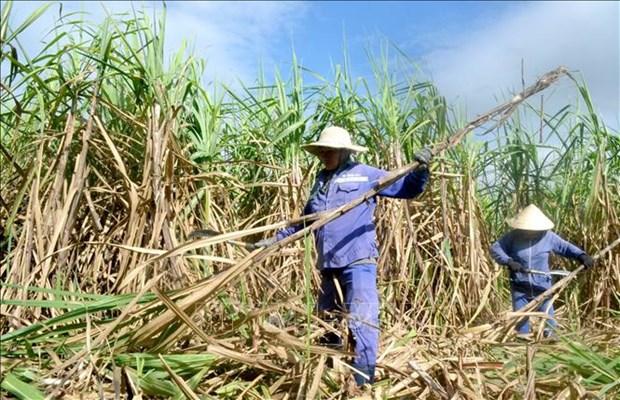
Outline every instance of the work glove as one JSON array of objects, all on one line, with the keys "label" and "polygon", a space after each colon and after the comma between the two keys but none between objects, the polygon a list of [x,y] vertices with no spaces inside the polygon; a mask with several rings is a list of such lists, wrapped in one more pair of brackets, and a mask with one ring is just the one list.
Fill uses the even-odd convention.
[{"label": "work glove", "polygon": [[578,259],[582,265],[584,265],[585,268],[588,269],[592,267],[594,263],[594,260],[588,254],[584,253],[579,256],[578,255]]},{"label": "work glove", "polygon": [[250,250],[254,250],[258,248],[267,247],[273,244],[277,241],[277,237],[270,237],[272,238],[263,239],[258,241],[254,243],[248,243],[245,245],[246,249]]},{"label": "work glove", "polygon": [[424,147],[424,148],[415,153],[414,158],[417,161],[421,164],[427,166],[430,162],[432,158],[432,154],[430,149],[428,147]]},{"label": "work glove", "polygon": [[523,273],[527,272],[527,269],[522,265],[518,262],[511,259],[506,264],[513,273],[515,273],[519,272]]}]

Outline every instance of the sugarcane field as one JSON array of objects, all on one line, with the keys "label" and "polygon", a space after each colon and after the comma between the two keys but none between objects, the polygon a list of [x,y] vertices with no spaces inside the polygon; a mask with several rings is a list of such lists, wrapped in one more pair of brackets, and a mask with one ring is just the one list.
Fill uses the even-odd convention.
[{"label": "sugarcane field", "polygon": [[[0,2],[0,399],[330,399],[620,399],[620,132],[619,3],[615,2],[388,2]],[[364,47],[364,39],[375,35],[388,37],[378,50]],[[549,16],[557,11],[562,32],[554,40]],[[453,34],[450,47],[440,41]],[[498,29],[487,28],[496,18]]]}]

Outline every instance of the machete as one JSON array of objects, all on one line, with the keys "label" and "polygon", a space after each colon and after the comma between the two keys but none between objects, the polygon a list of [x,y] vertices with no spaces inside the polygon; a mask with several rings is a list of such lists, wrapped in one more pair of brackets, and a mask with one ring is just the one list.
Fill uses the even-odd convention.
[{"label": "machete", "polygon": [[571,271],[561,270],[553,270],[545,272],[545,271],[534,270],[532,269],[527,269],[525,272],[529,274],[537,275],[552,276],[557,276],[564,277],[569,275]]}]

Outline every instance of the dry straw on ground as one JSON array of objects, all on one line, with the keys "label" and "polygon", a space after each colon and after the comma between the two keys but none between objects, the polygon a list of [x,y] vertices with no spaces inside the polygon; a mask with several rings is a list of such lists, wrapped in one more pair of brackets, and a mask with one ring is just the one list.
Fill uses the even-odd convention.
[{"label": "dry straw on ground", "polygon": [[[344,331],[322,321],[312,312],[319,278],[314,266],[311,232],[365,199],[301,220],[298,216],[317,167],[298,147],[329,122],[344,126],[356,133],[356,141],[372,148],[364,161],[393,171],[378,187],[386,185],[417,166],[409,161],[419,147],[435,144],[430,190],[415,201],[379,200],[376,223],[382,255],[378,264],[382,331],[374,398],[555,398],[608,397],[618,392],[620,256],[616,250],[602,251],[619,237],[620,139],[597,117],[584,85],[570,75],[589,111],[561,110],[555,115],[540,113],[543,129],[530,132],[520,122],[520,113],[535,112],[526,101],[568,72],[557,68],[504,104],[468,124],[450,118],[448,106],[429,83],[393,81],[393,76],[377,68],[376,93],[341,70],[319,87],[303,84],[303,69],[294,61],[290,79],[214,95],[201,86],[201,62],[181,55],[164,64],[161,19],[152,24],[144,18],[111,17],[99,27],[76,21],[68,25],[89,39],[68,33],[69,45],[55,53],[51,47],[29,60],[14,56],[21,24],[5,30],[11,6],[2,16],[2,62],[15,67],[9,75],[3,74],[0,191],[2,302],[0,306],[2,397],[40,398],[46,394],[72,399],[84,392],[94,398],[210,398],[339,399],[348,397],[350,372],[345,353],[317,346],[317,339],[328,330]],[[549,210],[561,233],[593,254],[601,251],[597,267],[589,273],[575,272],[555,286],[562,340],[556,343],[515,343],[509,326],[522,314],[509,313],[504,274],[488,259],[487,246],[501,231],[503,218],[531,201]],[[303,221],[307,228],[270,248],[248,252],[238,241],[266,237],[282,226]],[[197,228],[228,233],[191,241],[188,237]],[[485,128],[487,144],[464,138],[469,132]],[[555,260],[554,265],[571,268],[570,264]]]}]

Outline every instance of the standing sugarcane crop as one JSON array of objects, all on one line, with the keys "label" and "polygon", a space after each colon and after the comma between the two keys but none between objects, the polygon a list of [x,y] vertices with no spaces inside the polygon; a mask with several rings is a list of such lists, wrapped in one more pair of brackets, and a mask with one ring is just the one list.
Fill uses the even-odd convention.
[{"label": "standing sugarcane crop", "polygon": [[[376,264],[379,255],[373,218],[376,205],[376,197],[372,197],[349,212],[315,230],[315,240],[318,257],[317,263],[321,276],[321,285],[317,308],[321,315],[335,320],[341,313],[346,313],[355,355],[352,365],[359,372],[354,375],[358,386],[373,382],[374,378],[379,336],[379,303],[376,279]],[[305,150],[319,158],[325,168],[318,173],[304,210],[304,215],[337,208],[358,198],[376,186],[378,181],[389,172],[351,160],[350,155],[355,152],[364,152],[367,148],[352,144],[349,132],[341,127],[331,126],[322,131],[318,141],[302,146]],[[414,156],[419,163],[419,167],[377,193],[380,196],[411,199],[422,193],[429,179],[428,164],[431,158],[431,150],[423,149]],[[268,246],[293,234],[301,229],[303,225],[299,224],[278,231],[275,237],[257,242],[256,247]],[[324,344],[338,346],[342,343],[336,334],[328,334],[323,339]],[[337,285],[341,288],[343,299],[339,299]]]},{"label": "standing sugarcane crop", "polygon": [[[507,267],[510,271],[510,281],[513,310],[518,311],[537,296],[549,289],[551,285],[551,276],[548,263],[550,252],[569,258],[577,260],[587,268],[593,267],[593,259],[583,250],[571,243],[563,239],[551,230],[555,225],[541,210],[534,205],[529,205],[513,218],[507,220],[508,225],[513,228],[492,245],[490,249],[492,256],[496,262]],[[551,298],[546,298],[536,310],[549,314],[543,334],[545,338],[555,337],[556,322],[554,318],[554,309]],[[519,337],[525,338],[530,334],[529,318],[525,317],[516,324],[516,330]]]}]

